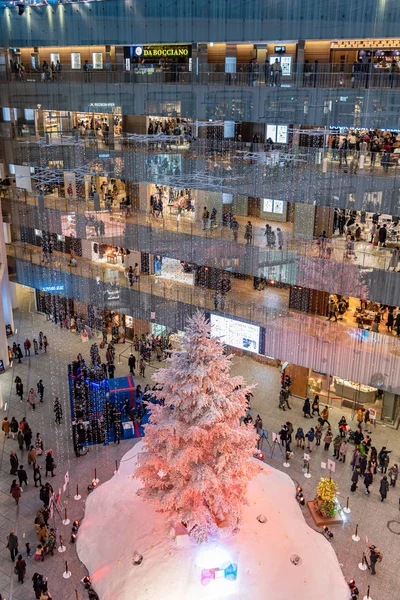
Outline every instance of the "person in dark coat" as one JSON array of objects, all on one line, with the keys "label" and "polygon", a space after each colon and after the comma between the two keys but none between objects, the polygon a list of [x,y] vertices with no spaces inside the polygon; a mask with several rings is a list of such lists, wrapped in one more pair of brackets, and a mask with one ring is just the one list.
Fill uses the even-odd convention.
[{"label": "person in dark coat", "polygon": [[21,497],[21,489],[19,485],[17,484],[16,480],[13,480],[10,489],[10,493],[15,500],[16,504],[18,505],[20,497]]},{"label": "person in dark coat", "polygon": [[51,450],[50,450],[46,453],[45,466],[45,476],[47,477],[48,472],[50,472],[53,478],[55,476],[54,473],[55,465],[53,455]]},{"label": "person in dark coat", "polygon": [[10,455],[10,463],[11,467],[10,474],[13,475],[17,475],[18,466],[19,464],[19,460],[16,454],[12,451]]},{"label": "person in dark coat", "polygon": [[365,493],[368,495],[370,494],[369,488],[373,481],[373,476],[369,468],[367,470],[364,476]]},{"label": "person in dark coat", "polygon": [[378,234],[379,236],[379,240],[380,246],[384,246],[386,245],[387,231],[386,224],[384,224],[379,230]]},{"label": "person in dark coat", "polygon": [[28,480],[26,471],[23,467],[23,465],[20,465],[18,469],[18,473],[19,484],[21,487],[22,489],[22,485],[24,482],[27,487],[28,483]]},{"label": "person in dark coat", "polygon": [[24,389],[24,388],[23,384],[21,380],[19,380],[16,384],[16,393],[20,398],[22,402],[23,397]]},{"label": "person in dark coat", "polygon": [[14,531],[11,531],[7,539],[7,548],[9,549],[12,562],[14,562],[18,551],[18,537],[16,536]]},{"label": "person in dark coat", "polygon": [[32,432],[28,425],[26,425],[23,432],[26,450],[29,450],[32,440]]},{"label": "person in dark coat", "polygon": [[43,503],[45,507],[48,507],[50,499],[50,489],[45,486],[42,485],[40,489],[39,495],[40,499]]},{"label": "person in dark coat", "polygon": [[380,483],[380,487],[379,490],[381,497],[381,502],[382,502],[386,499],[389,488],[389,483],[386,475],[384,475]]},{"label": "person in dark coat", "polygon": [[128,363],[131,375],[134,376],[135,374],[134,369],[135,371],[136,365],[136,360],[135,356],[131,353],[128,360]]},{"label": "person in dark coat", "polygon": [[360,476],[360,472],[359,467],[356,467],[353,472],[351,479],[352,483],[351,487],[351,491],[354,492],[356,491],[359,477]]},{"label": "person in dark coat", "polygon": [[303,409],[302,408],[304,417],[305,419],[307,416],[311,418],[311,412],[310,401],[308,397],[307,397],[304,402]]},{"label": "person in dark coat", "polygon": [[22,584],[24,583],[24,579],[26,572],[26,563],[21,554],[19,554],[17,560],[15,567],[16,574],[18,575],[18,582]]}]

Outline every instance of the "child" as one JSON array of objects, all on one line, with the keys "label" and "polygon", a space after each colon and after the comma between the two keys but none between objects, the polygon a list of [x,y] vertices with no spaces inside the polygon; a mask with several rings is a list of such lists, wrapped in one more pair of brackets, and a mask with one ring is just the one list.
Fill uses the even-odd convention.
[{"label": "child", "polygon": [[26,545],[26,554],[27,558],[31,558],[31,552],[30,543],[27,542]]}]

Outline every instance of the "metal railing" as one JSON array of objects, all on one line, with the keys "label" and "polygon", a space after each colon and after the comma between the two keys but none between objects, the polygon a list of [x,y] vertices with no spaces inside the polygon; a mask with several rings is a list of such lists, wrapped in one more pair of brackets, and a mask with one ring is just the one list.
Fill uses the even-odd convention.
[{"label": "metal railing", "polygon": [[50,69],[46,72],[31,70],[27,64],[25,72],[11,72],[9,68],[3,66],[0,75],[1,80],[49,84],[64,83],[83,84],[87,83],[98,84],[145,84],[198,85],[253,87],[259,86],[305,88],[339,88],[350,89],[388,88],[395,89],[400,88],[400,72],[393,72],[390,68],[376,65],[358,65],[356,70],[351,64],[321,63],[315,65],[293,64],[289,75],[275,73],[263,64],[259,64],[255,69],[246,64],[238,65],[236,72],[225,72],[225,64],[199,64],[197,70],[189,70],[189,65],[153,66],[133,66],[129,72],[116,65],[109,65],[104,69],[75,70],[62,66],[61,73]]}]

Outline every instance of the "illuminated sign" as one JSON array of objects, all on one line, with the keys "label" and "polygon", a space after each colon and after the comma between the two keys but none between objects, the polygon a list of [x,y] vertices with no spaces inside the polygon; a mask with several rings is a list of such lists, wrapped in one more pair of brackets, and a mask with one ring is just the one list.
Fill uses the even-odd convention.
[{"label": "illuminated sign", "polygon": [[259,353],[260,327],[244,322],[220,316],[212,313],[210,318],[211,324],[211,335],[214,337],[220,337],[222,342],[228,345],[244,350],[255,353]]},{"label": "illuminated sign", "polygon": [[150,59],[158,59],[165,58],[163,59],[180,58],[187,58],[191,57],[191,45],[156,45],[154,46],[138,46],[134,48],[134,54],[137,58]]}]

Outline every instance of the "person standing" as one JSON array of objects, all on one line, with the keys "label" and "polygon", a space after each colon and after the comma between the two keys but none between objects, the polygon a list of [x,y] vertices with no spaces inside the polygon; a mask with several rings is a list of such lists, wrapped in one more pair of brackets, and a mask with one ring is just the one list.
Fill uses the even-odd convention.
[{"label": "person standing", "polygon": [[336,323],[337,321],[337,317],[336,313],[337,311],[337,307],[336,302],[332,299],[329,300],[328,309],[328,317],[327,321],[330,321],[333,316],[335,320]]},{"label": "person standing", "polygon": [[32,432],[29,426],[27,425],[26,425],[23,431],[23,434],[25,445],[26,450],[29,450],[32,440]]},{"label": "person standing", "polygon": [[319,396],[317,395],[316,394],[312,404],[312,415],[313,417],[316,412],[318,416],[320,415],[319,410]]},{"label": "person standing", "polygon": [[253,236],[253,227],[251,221],[248,221],[245,228],[244,238],[246,241],[246,245],[250,245],[252,244]]},{"label": "person standing", "polygon": [[385,474],[381,480],[380,485],[379,492],[381,496],[381,502],[382,502],[386,499],[389,488],[389,483]]},{"label": "person standing", "polygon": [[10,430],[13,441],[18,431],[18,423],[14,416],[13,416],[10,423]]},{"label": "person standing", "polygon": [[18,582],[22,584],[24,583],[24,579],[26,572],[26,563],[21,554],[19,554],[17,560],[15,568],[15,572],[18,576]]},{"label": "person standing", "polygon": [[325,451],[329,451],[330,445],[331,441],[332,443],[333,435],[331,430],[329,426],[328,429],[325,435],[324,440],[324,449]]},{"label": "person standing", "polygon": [[45,476],[47,477],[48,472],[50,472],[53,478],[55,476],[54,473],[55,465],[52,450],[50,450],[46,453],[45,466]]},{"label": "person standing", "polygon": [[28,356],[30,356],[30,352],[31,344],[30,340],[28,338],[24,341],[24,345],[25,357]]},{"label": "person standing", "polygon": [[14,476],[18,474],[17,473],[19,462],[18,457],[15,452],[11,451],[10,456],[10,464],[11,468],[10,470],[10,474]]},{"label": "person standing", "polygon": [[208,226],[209,216],[209,212],[206,206],[204,206],[202,216],[202,227],[205,232]]},{"label": "person standing", "polygon": [[355,492],[357,488],[358,481],[360,474],[359,467],[357,466],[354,470],[352,474],[351,480],[352,482],[351,488],[351,492]]},{"label": "person standing", "polygon": [[376,563],[382,561],[383,556],[379,549],[376,546],[373,545],[369,546],[370,552],[371,575],[376,575]]},{"label": "person standing", "polygon": [[136,363],[136,359],[132,352],[131,353],[128,360],[128,364],[131,375],[134,376],[135,374]]},{"label": "person standing", "polygon": [[397,268],[400,260],[400,247],[396,245],[396,247],[392,249],[391,254],[390,263],[389,261],[388,272],[392,267],[395,272]]},{"label": "person standing", "polygon": [[347,450],[347,444],[346,440],[343,440],[341,443],[339,450],[339,461],[345,463],[346,456]]},{"label": "person standing", "polygon": [[28,459],[27,457],[28,462],[28,466],[32,464],[33,466],[36,462],[36,460],[37,456],[36,451],[33,445],[31,445],[28,454]]},{"label": "person standing", "polygon": [[143,357],[141,357],[139,362],[139,366],[140,376],[144,378],[145,376],[145,371],[146,365],[144,360]]},{"label": "person standing", "polygon": [[44,352],[47,353],[47,349],[49,344],[48,343],[47,337],[45,334],[43,337],[43,342]]},{"label": "person standing", "polygon": [[19,485],[17,483],[15,479],[12,482],[10,489],[10,493],[15,500],[16,504],[18,505],[20,497],[21,497],[21,489]]},{"label": "person standing", "polygon": [[365,494],[368,495],[370,494],[369,488],[372,484],[373,480],[373,477],[371,472],[370,469],[367,469],[365,473],[364,478]]},{"label": "person standing", "polygon": [[40,401],[40,403],[43,403],[44,387],[42,380],[43,379],[40,379],[37,385],[37,391]]},{"label": "person standing", "polygon": [[134,278],[135,282],[139,282],[140,274],[140,269],[138,263],[135,263],[135,265],[133,271]]},{"label": "person standing", "polygon": [[33,339],[33,343],[34,351],[35,355],[38,355],[38,343],[36,339],[36,338]]},{"label": "person standing", "polygon": [[399,469],[397,464],[395,464],[389,469],[388,474],[389,478],[391,487],[396,487],[396,484],[398,476]]},{"label": "person standing", "polygon": [[132,266],[129,266],[128,273],[128,278],[130,287],[132,287],[134,282],[134,275]]},{"label": "person standing", "polygon": [[239,223],[235,217],[233,217],[231,223],[231,228],[233,235],[233,239],[236,243],[238,239],[238,237]]},{"label": "person standing", "polygon": [[303,409],[303,415],[305,419],[307,416],[311,418],[311,412],[310,401],[308,397],[307,397],[304,402]]},{"label": "person standing", "polygon": [[342,441],[340,435],[338,435],[334,438],[333,442],[334,454],[334,458],[340,459],[340,449]]},{"label": "person standing", "polygon": [[42,350],[43,346],[43,333],[41,330],[39,333],[39,349]]},{"label": "person standing", "polygon": [[36,407],[37,396],[33,388],[31,388],[28,394],[27,402],[29,403],[33,411]]},{"label": "person standing", "polygon": [[315,433],[314,428],[310,428],[306,435],[307,441],[307,449],[310,451],[308,452],[312,452],[315,437]]},{"label": "person standing", "polygon": [[10,533],[7,539],[7,546],[6,546],[9,550],[11,558],[11,561],[14,562],[17,555],[18,549],[18,537],[16,536],[14,531],[10,531]]}]

